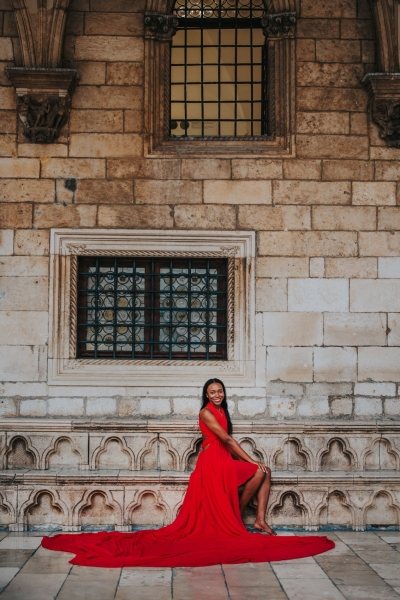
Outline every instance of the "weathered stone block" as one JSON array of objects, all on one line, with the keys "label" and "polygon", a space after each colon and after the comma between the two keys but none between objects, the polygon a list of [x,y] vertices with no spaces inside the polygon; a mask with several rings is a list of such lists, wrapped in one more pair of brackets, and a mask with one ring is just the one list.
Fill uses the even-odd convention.
[{"label": "weathered stone block", "polygon": [[400,346],[400,315],[397,313],[388,313],[388,345],[391,346]]},{"label": "weathered stone block", "polygon": [[272,200],[271,193],[271,181],[242,181],[220,180],[206,180],[204,183],[204,202],[212,204],[271,204]]},{"label": "weathered stone block", "polygon": [[23,417],[45,417],[47,413],[47,405],[46,400],[42,399],[30,399],[26,400],[20,400],[20,415]]},{"label": "weathered stone block", "polygon": [[194,181],[151,181],[141,180],[135,182],[135,199],[137,204],[189,204],[202,202],[202,183]]},{"label": "weathered stone block", "polygon": [[309,273],[309,262],[308,258],[291,258],[269,257],[261,257],[257,259],[257,277],[261,278],[290,277],[308,277]]},{"label": "weathered stone block", "polygon": [[350,129],[349,117],[347,113],[337,112],[300,112],[297,116],[297,132],[301,134],[348,134]]},{"label": "weathered stone block", "polygon": [[368,158],[368,138],[360,136],[324,135],[299,135],[297,138],[297,148],[299,158],[323,158],[358,159]]},{"label": "weathered stone block", "polygon": [[269,348],[267,355],[267,376],[268,380],[275,380],[303,382],[313,381],[313,373],[312,348],[299,348],[301,347],[289,348]]},{"label": "weathered stone block", "polygon": [[115,399],[112,398],[102,397],[98,398],[88,398],[86,402],[86,412],[87,416],[111,416],[115,414],[117,410],[117,403]]},{"label": "weathered stone block", "polygon": [[124,110],[124,131],[132,133],[143,133],[143,111],[134,109],[135,110]]},{"label": "weathered stone block", "polygon": [[[297,93],[299,111],[326,111],[330,112],[334,106],[336,111],[352,111],[361,112],[365,110],[367,106],[367,96],[363,89],[345,88],[315,87],[299,87]],[[356,140],[351,136],[352,147],[356,145]],[[365,149],[367,146],[367,139],[362,139]],[[331,141],[341,142],[345,141],[339,138]],[[342,158],[339,151],[336,158]],[[326,138],[324,143],[330,143]],[[369,158],[367,153],[363,158]],[[317,156],[315,158],[322,158]]]},{"label": "weathered stone block", "polygon": [[325,277],[325,259],[321,257],[317,257],[313,258],[310,258],[310,277],[316,277],[320,278]]},{"label": "weathered stone block", "polygon": [[306,61],[315,61],[315,39],[296,39],[296,49],[297,59],[299,62]]},{"label": "weathered stone block", "polygon": [[48,388],[47,384],[43,383],[39,383],[31,382],[27,383],[23,382],[9,383],[3,383],[0,387],[0,396],[21,396],[22,398],[29,397],[33,397],[46,396],[48,392]]},{"label": "weathered stone block", "polygon": [[333,18],[355,18],[357,15],[357,5],[356,0],[338,0],[337,2],[333,3],[328,0],[320,0],[318,3],[313,0],[303,0],[301,8],[301,17],[320,18],[328,19]]},{"label": "weathered stone block", "polygon": [[376,230],[376,209],[373,207],[351,207],[347,206],[343,207],[333,206],[315,206],[312,210],[312,223],[313,229],[328,230],[352,230],[356,231],[363,230]]},{"label": "weathered stone block", "polygon": [[280,419],[294,417],[296,413],[297,405],[297,401],[292,398],[275,397],[271,397],[269,401],[269,412],[271,417]]},{"label": "weathered stone block", "polygon": [[8,257],[4,257],[0,262],[0,276],[18,276],[22,277],[31,276],[47,276],[49,267],[49,259],[46,257],[27,256],[23,257],[19,256],[12,256]]},{"label": "weathered stone block", "polygon": [[314,381],[321,381],[332,382],[339,381],[354,381],[357,377],[357,352],[356,348],[323,348],[314,348]]},{"label": "weathered stone block", "polygon": [[174,414],[178,416],[191,417],[197,418],[200,408],[200,403],[198,398],[173,398],[173,410]]},{"label": "weathered stone block", "polygon": [[70,205],[66,206],[60,205],[43,205],[39,204],[35,205],[34,216],[34,225],[36,228],[43,229],[54,227],[94,227],[96,224],[97,206],[85,205]]},{"label": "weathered stone block", "polygon": [[374,25],[372,19],[363,19],[360,18],[356,19],[347,19],[342,21],[341,26],[341,35],[342,39],[375,39]]},{"label": "weathered stone block", "polygon": [[[107,0],[91,0],[90,7],[91,11],[110,12],[143,12],[145,5],[144,0],[136,0],[134,4],[129,0],[115,0],[112,4]],[[80,7],[82,0],[78,0]]]},{"label": "weathered stone block", "polygon": [[361,56],[361,46],[359,40],[335,40],[325,39],[316,41],[316,55],[317,61],[321,62],[348,63],[355,63],[360,62]]},{"label": "weathered stone block", "polygon": [[391,231],[396,230],[400,230],[400,206],[398,207],[386,207],[378,208],[378,230],[387,230]]},{"label": "weathered stone block", "polygon": [[[40,161],[35,158],[0,158],[0,178],[38,178],[40,170]],[[42,176],[46,177],[47,176],[42,173]]]},{"label": "weathered stone block", "polygon": [[391,258],[378,258],[378,273],[379,278],[393,278],[400,279],[400,258],[396,257]]},{"label": "weathered stone block", "polygon": [[273,186],[273,193],[274,203],[279,204],[349,204],[351,188],[349,182],[337,182],[299,181],[274,181]]},{"label": "weathered stone block", "polygon": [[[313,62],[303,62],[298,69],[297,81],[299,86],[336,87],[352,88],[357,87],[364,74],[363,64],[343,64],[343,62],[337,62],[329,64],[328,62],[317,63]],[[343,115],[347,120],[347,132],[349,123],[348,115]],[[330,131],[325,133],[343,133],[343,131]],[[317,42],[317,56],[320,51],[319,42]]]},{"label": "weathered stone block", "polygon": [[75,197],[75,201],[79,203],[114,204],[133,204],[133,182],[127,181],[90,180],[79,180]]},{"label": "weathered stone block", "polygon": [[329,38],[331,39],[340,37],[340,21],[328,18],[312,18],[314,19],[300,18],[296,25],[296,36],[299,38]]},{"label": "weathered stone block", "polygon": [[239,206],[238,219],[238,224],[239,228],[255,230],[304,230],[311,229],[311,219],[310,208],[302,206],[260,206],[256,205],[250,206]]},{"label": "weathered stone block", "polygon": [[32,255],[45,256],[49,254],[49,231],[23,230],[19,230],[15,232],[14,251],[14,255]]},{"label": "weathered stone block", "polygon": [[231,206],[211,205],[181,205],[174,208],[174,219],[176,228],[189,229],[204,229],[227,230],[236,228],[236,214],[235,207]]},{"label": "weathered stone block", "polygon": [[0,399],[0,417],[5,418],[9,418],[16,417],[17,413],[17,408],[15,402],[12,398],[4,398]]},{"label": "weathered stone block", "polygon": [[382,405],[382,401],[380,398],[362,397],[356,397],[355,400],[354,413],[356,417],[374,417],[381,416],[383,412]]},{"label": "weathered stone block", "polygon": [[106,62],[102,62],[98,61],[95,62],[91,61],[86,62],[84,61],[79,61],[72,64],[72,67],[77,69],[79,72],[79,81],[80,85],[105,85],[106,69]]},{"label": "weathered stone block", "polygon": [[340,417],[351,416],[353,412],[353,399],[350,397],[333,397],[329,399],[330,412],[333,417]]},{"label": "weathered stone block", "polygon": [[109,86],[79,86],[74,94],[72,102],[73,108],[78,109],[130,109],[143,110],[143,91],[142,87],[136,86]]},{"label": "weathered stone block", "polygon": [[108,12],[101,13],[91,12],[85,14],[85,35],[95,35],[136,36],[141,36],[143,33],[143,19],[141,13],[116,13]]},{"label": "weathered stone block", "polygon": [[39,377],[38,365],[39,355],[39,351],[38,347],[28,346],[0,346],[0,379],[3,381],[38,381]]},{"label": "weathered stone block", "polygon": [[287,279],[258,279],[256,283],[256,311],[283,311],[287,310]]},{"label": "weathered stone block", "polygon": [[348,312],[349,308],[349,295],[348,280],[344,279],[289,279],[288,284],[288,307],[289,311],[315,312]]},{"label": "weathered stone block", "polygon": [[400,415],[400,398],[392,398],[388,399],[388,398],[384,400],[384,414],[390,416],[394,416],[399,417]]},{"label": "weathered stone block", "polygon": [[73,398],[69,397],[65,398],[61,397],[54,398],[48,398],[48,415],[51,416],[67,417],[70,416],[83,416],[84,410],[84,402],[83,398]]},{"label": "weathered stone block", "polygon": [[267,346],[306,346],[321,345],[323,338],[323,315],[318,313],[274,312],[269,314],[264,314],[264,344]]},{"label": "weathered stone block", "polygon": [[182,179],[204,180],[205,179],[230,179],[231,175],[231,161],[223,159],[186,159],[182,161]]},{"label": "weathered stone block", "polygon": [[325,160],[323,163],[323,170],[322,179],[327,180],[372,180],[374,177],[374,172],[373,163],[369,161],[355,160]]},{"label": "weathered stone block", "polygon": [[142,61],[144,57],[144,45],[142,39],[131,37],[95,35],[97,36],[82,36],[77,38],[75,44],[75,60],[91,60],[96,61],[99,57],[103,60],[108,61]]},{"label": "weathered stone block", "polygon": [[[367,115],[362,113],[350,113],[350,130],[352,134],[357,135],[368,135],[368,126]],[[355,178],[358,179],[358,177]]]},{"label": "weathered stone block", "polygon": [[321,179],[321,160],[284,160],[283,163],[283,173],[285,179],[291,179],[298,180],[304,179],[308,180],[312,179],[319,180]]},{"label": "weathered stone block", "polygon": [[97,157],[95,158],[110,157],[141,156],[143,153],[143,141],[141,136],[137,134],[120,134],[92,133],[90,134],[72,134],[70,137],[70,144],[69,151],[71,157]]},{"label": "weathered stone block", "polygon": [[359,237],[360,256],[399,256],[400,252],[400,232],[389,231],[391,232],[380,232],[374,233],[360,232]]},{"label": "weathered stone block", "polygon": [[325,259],[326,277],[337,277],[360,278],[375,278],[377,275],[377,258],[345,258],[341,259],[327,258]]},{"label": "weathered stone block", "polygon": [[354,389],[354,394],[361,396],[396,396],[396,384],[392,383],[356,383]]},{"label": "weathered stone block", "polygon": [[14,310],[33,311],[47,311],[48,307],[48,277],[0,277],[0,310],[10,311]]},{"label": "weathered stone block", "polygon": [[400,312],[400,280],[354,280],[350,282],[350,310],[353,312]]},{"label": "weathered stone block", "polygon": [[108,85],[130,85],[139,86],[143,84],[144,71],[142,63],[130,62],[107,63],[106,81]]},{"label": "weathered stone block", "polygon": [[264,180],[271,179],[282,179],[282,161],[278,160],[264,159],[232,159],[232,179],[241,179],[256,180],[260,179]]},{"label": "weathered stone block", "polygon": [[321,417],[329,415],[329,405],[328,398],[324,397],[319,398],[318,397],[314,398],[302,398],[298,404],[298,413],[299,417]]},{"label": "weathered stone block", "polygon": [[98,179],[105,177],[106,165],[106,161],[103,159],[89,159],[68,158],[64,159],[42,159],[42,177],[59,178]]},{"label": "weathered stone block", "polygon": [[13,204],[4,204],[0,204],[0,226],[4,228],[27,229],[32,228],[32,206],[28,204],[17,203]]},{"label": "weathered stone block", "polygon": [[366,347],[364,348],[359,348],[358,369],[358,380],[361,381],[365,380],[383,382],[400,382],[400,372],[399,368],[400,360],[400,348],[396,347],[390,347],[386,348],[380,347]]},{"label": "weathered stone block", "polygon": [[0,230],[0,255],[2,256],[13,255],[14,235],[14,231],[10,229],[11,230],[2,229],[4,230]]},{"label": "weathered stone block", "polygon": [[332,346],[357,346],[380,345],[386,345],[386,316],[382,314],[367,313],[353,314],[347,314],[325,313],[324,318],[324,344]]},{"label": "weathered stone block", "polygon": [[353,182],[352,189],[352,203],[356,205],[391,205],[396,204],[396,187],[395,183],[383,182]]},{"label": "weathered stone block", "polygon": [[147,229],[156,228],[170,228],[174,225],[170,207],[166,206],[132,206],[99,206],[98,215],[98,223],[99,227],[111,227]]},{"label": "weathered stone block", "polygon": [[13,179],[0,181],[0,202],[33,202],[50,203],[54,201],[54,181],[44,179],[40,180],[20,179],[18,180]]},{"label": "weathered stone block", "polygon": [[171,159],[127,159],[115,160],[111,159],[107,161],[107,174],[109,178],[134,179],[180,179],[180,160]]},{"label": "weathered stone block", "polygon": [[79,132],[96,132],[100,133],[123,132],[123,111],[119,110],[71,110],[70,130],[72,133]]},{"label": "weathered stone block", "polygon": [[0,156],[7,156],[11,157],[16,155],[16,136],[8,134],[0,134]]},{"label": "weathered stone block", "polygon": [[377,160],[375,164],[375,179],[383,181],[398,181],[400,178],[400,165],[397,160],[387,161],[383,161]]},{"label": "weathered stone block", "polygon": [[170,400],[166,398],[140,398],[140,413],[144,416],[162,416],[170,414],[172,412],[171,409]]},{"label": "weathered stone block", "polygon": [[11,111],[7,112],[3,110],[0,114],[0,132],[5,133],[11,133],[15,132],[16,124],[16,116],[15,112]]},{"label": "weathered stone block", "polygon": [[[0,105],[3,110],[16,110],[16,99],[14,90],[10,87],[0,87]],[[4,38],[1,40],[0,38],[0,45]],[[1,46],[0,48],[0,54],[1,52]]]},{"label": "weathered stone block", "polygon": [[350,232],[337,232],[333,233],[325,232],[294,232],[259,232],[259,255],[275,256],[325,256],[327,255],[340,257],[357,255],[357,242],[356,233]]},{"label": "weathered stone block", "polygon": [[265,413],[267,406],[267,402],[265,398],[246,398],[238,401],[238,411],[241,416],[248,417],[261,416]]}]

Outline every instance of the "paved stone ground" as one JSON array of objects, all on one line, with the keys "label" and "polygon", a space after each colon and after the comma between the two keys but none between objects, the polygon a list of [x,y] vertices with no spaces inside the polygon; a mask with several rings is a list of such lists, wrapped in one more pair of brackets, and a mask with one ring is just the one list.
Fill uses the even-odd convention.
[{"label": "paved stone ground", "polygon": [[253,599],[272,600],[383,600],[400,599],[400,532],[359,533],[351,532],[338,532],[327,535],[336,542],[336,549],[313,558],[271,563],[236,565],[219,565],[205,568],[147,569],[132,568],[116,569],[100,569],[72,566],[67,562],[71,555],[48,551],[40,547],[41,533],[10,534],[0,531],[0,600],[76,600],[80,599],[107,600],[249,600]]}]

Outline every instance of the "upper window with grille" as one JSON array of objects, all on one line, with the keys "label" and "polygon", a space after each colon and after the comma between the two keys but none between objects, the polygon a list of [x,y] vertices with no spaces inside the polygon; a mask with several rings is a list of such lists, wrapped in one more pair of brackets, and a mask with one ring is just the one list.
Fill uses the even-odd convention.
[{"label": "upper window with grille", "polygon": [[170,136],[183,140],[198,139],[247,139],[261,138],[268,135],[268,124],[267,49],[260,22],[265,11],[263,0],[176,0],[173,11],[178,18],[178,29],[172,40],[170,84]]}]

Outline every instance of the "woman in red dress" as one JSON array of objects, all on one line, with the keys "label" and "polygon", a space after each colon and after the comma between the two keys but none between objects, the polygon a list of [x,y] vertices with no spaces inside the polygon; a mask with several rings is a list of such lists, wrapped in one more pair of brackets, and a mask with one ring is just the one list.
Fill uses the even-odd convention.
[{"label": "woman in red dress", "polygon": [[[270,470],[264,465],[253,460],[231,436],[231,425],[224,384],[219,380],[213,379],[206,382],[203,392],[203,403],[198,422],[203,435],[202,450],[199,455],[196,467],[190,478],[188,488],[178,515],[172,524],[157,530],[148,530],[130,533],[108,532],[61,535],[43,538],[42,545],[51,550],[71,552],[77,556],[70,563],[84,566],[111,567],[145,566],[152,567],[192,567],[226,563],[264,562],[306,557],[324,552],[334,547],[334,543],[323,536],[277,536],[264,520],[270,486]],[[255,494],[257,498],[257,517],[254,525],[261,533],[249,533],[243,523],[242,514],[244,509]],[[245,484],[239,503],[238,488],[241,484]],[[234,461],[232,455],[240,459]]]}]

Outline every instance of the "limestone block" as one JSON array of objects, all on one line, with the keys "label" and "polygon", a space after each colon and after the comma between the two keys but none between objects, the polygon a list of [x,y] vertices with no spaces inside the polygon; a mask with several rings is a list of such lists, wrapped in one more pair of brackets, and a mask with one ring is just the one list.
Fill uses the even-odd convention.
[{"label": "limestone block", "polygon": [[14,255],[36,255],[41,256],[49,254],[49,231],[22,230],[18,230],[15,232],[14,251]]},{"label": "limestone block", "polygon": [[39,357],[39,348],[31,346],[19,346],[0,346],[0,380],[5,381],[38,381],[39,377],[38,365]]},{"label": "limestone block", "polygon": [[392,312],[400,311],[400,280],[363,280],[354,280],[350,282],[350,310],[354,312]]},{"label": "limestone block", "polygon": [[3,228],[28,229],[32,227],[32,206],[29,204],[18,203],[12,204],[0,204],[0,222]]},{"label": "limestone block", "polygon": [[95,35],[97,36],[82,36],[77,38],[75,44],[75,60],[91,60],[96,61],[99,57],[106,61],[142,61],[144,57],[144,48],[143,39],[131,37]]},{"label": "limestone block", "polygon": [[18,143],[18,153],[19,157],[37,157],[42,159],[46,157],[66,157],[68,154],[68,147],[66,143],[56,143],[43,145],[37,144],[25,143]]},{"label": "limestone block", "polygon": [[65,398],[60,397],[56,398],[48,398],[48,412],[49,416],[58,416],[62,417],[73,416],[83,416],[84,410],[84,402],[83,398]]},{"label": "limestone block", "polygon": [[391,231],[400,229],[400,207],[379,207],[378,210],[378,230],[386,230]]},{"label": "limestone block", "polygon": [[47,409],[46,400],[42,399],[30,399],[26,400],[20,400],[20,415],[23,417],[45,417],[47,413]]},{"label": "limestone block", "polygon": [[273,179],[282,179],[282,161],[278,160],[264,159],[232,159],[232,179],[240,179],[255,180],[260,179],[264,180]]},{"label": "limestone block", "polygon": [[166,398],[140,398],[140,413],[145,416],[160,416],[167,415],[171,413],[171,409],[170,400]]},{"label": "limestone block", "polygon": [[[9,418],[16,417],[17,413],[17,409],[15,401],[11,398],[1,398],[0,401],[0,417],[7,418]],[[1,354],[1,348],[0,350],[0,356]]]},{"label": "limestone block", "polygon": [[306,61],[315,61],[315,39],[297,39],[296,41],[297,59],[299,62]]},{"label": "limestone block", "polygon": [[117,62],[113,63],[107,63],[106,82],[109,85],[130,85],[139,86],[143,84],[143,66],[141,63],[133,62]]},{"label": "limestone block", "polygon": [[[299,86],[312,87],[335,87],[352,88],[357,87],[364,74],[363,67],[361,64],[345,64],[342,62],[336,62],[332,63],[326,62],[319,63],[307,62],[303,62],[299,67],[298,71],[297,82]],[[327,113],[327,122],[331,119],[330,114],[339,122],[343,119],[344,123],[347,119],[346,128],[341,131],[323,131],[320,133],[348,133],[349,120],[347,115],[343,113]],[[320,49],[317,46],[317,56]],[[329,34],[326,38],[332,38]]]},{"label": "limestone block", "polygon": [[83,134],[75,133],[70,136],[69,152],[71,157],[93,157],[97,158],[112,157],[141,156],[143,153],[143,141],[141,136],[137,134],[131,134],[125,133],[121,134],[115,133],[87,133]]},{"label": "limestone block", "polygon": [[400,348],[396,347],[382,348],[384,347],[369,347],[367,348],[360,348],[358,354],[358,380],[361,381],[369,380],[381,382],[400,382],[400,372],[399,368],[400,360]]},{"label": "limestone block", "polygon": [[346,182],[328,182],[306,181],[275,181],[273,185],[273,195],[275,204],[350,204],[350,183]]},{"label": "limestone block", "polygon": [[324,313],[324,344],[331,346],[357,346],[380,345],[386,345],[386,316],[382,314],[367,313],[353,314]]},{"label": "limestone block", "polygon": [[109,178],[132,179],[180,179],[180,161],[175,159],[137,159],[127,159],[115,160],[111,159],[107,161],[107,174]]},{"label": "limestone block", "polygon": [[336,38],[340,37],[340,21],[329,18],[307,19],[302,17],[297,24],[296,31],[297,37],[304,38]]},{"label": "limestone block", "polygon": [[400,417],[400,397],[395,397],[397,398],[385,398],[384,401],[384,414],[388,416],[391,416]]},{"label": "limestone block", "polygon": [[316,56],[318,62],[356,63],[360,62],[361,54],[361,49],[360,42],[356,40],[316,40]]},{"label": "limestone block", "polygon": [[13,133],[15,130],[15,126],[16,116],[15,111],[4,111],[0,113],[0,131],[4,132],[5,133]]},{"label": "limestone block", "polygon": [[292,230],[297,229],[304,230],[311,229],[311,217],[310,208],[302,206],[276,206],[272,207],[268,206],[249,205],[245,206],[239,206],[238,221],[238,227],[243,229],[260,230]]},{"label": "limestone block", "polygon": [[400,258],[378,258],[378,273],[380,278],[393,278],[400,279]]},{"label": "limestone block", "polygon": [[143,112],[139,109],[135,109],[133,110],[124,110],[124,131],[130,133],[128,132],[137,133],[143,133]]},{"label": "limestone block", "polygon": [[321,257],[317,257],[313,258],[310,258],[310,277],[316,277],[321,278],[325,277],[325,259]]},{"label": "limestone block", "polygon": [[289,279],[288,284],[288,311],[315,312],[347,312],[349,305],[349,296],[348,281],[344,279],[297,279]]},{"label": "limestone block", "polygon": [[16,137],[12,135],[8,134],[0,134],[0,156],[16,156]]},{"label": "limestone block", "polygon": [[333,19],[334,18],[345,18],[347,19],[356,18],[357,14],[357,4],[355,0],[339,0],[333,4],[328,0],[322,0],[317,3],[312,0],[303,0],[301,8],[301,17]]},{"label": "limestone block", "polygon": [[181,415],[185,417],[197,417],[200,409],[200,404],[198,398],[173,398],[173,411],[175,415],[179,416]]},{"label": "limestone block", "polygon": [[267,359],[267,376],[269,381],[273,380],[292,381],[300,382],[303,381],[312,381],[313,377],[313,372],[312,349],[308,348],[295,347],[291,348],[276,348],[268,348]]},{"label": "limestone block", "polygon": [[106,166],[105,159],[101,159],[59,158],[42,160],[42,177],[58,178],[97,179],[105,178]]},{"label": "limestone block", "polygon": [[269,400],[269,413],[272,418],[287,418],[294,417],[296,413],[297,403],[296,399],[290,398],[285,398],[280,396],[278,397],[271,397]]},{"label": "limestone block", "polygon": [[398,181],[400,176],[400,166],[397,160],[391,161],[383,161],[377,160],[375,164],[375,179],[379,181]]},{"label": "limestone block", "polygon": [[[322,179],[327,180],[350,180],[365,181],[372,180],[374,177],[373,163],[368,160],[362,161],[364,160],[325,160],[323,163],[323,172]],[[356,116],[360,115],[365,116],[360,113],[351,113]]]},{"label": "limestone block", "polygon": [[351,416],[353,412],[353,401],[352,397],[348,397],[333,397],[329,399],[329,403],[330,411],[331,415],[335,418],[342,417]]},{"label": "limestone block", "polygon": [[352,230],[356,231],[363,230],[376,230],[376,209],[372,207],[340,207],[334,206],[330,207],[320,206],[314,206],[312,212],[312,219],[313,229],[330,230]]},{"label": "limestone block", "polygon": [[291,396],[302,396],[304,393],[304,386],[302,385],[290,383],[281,383],[269,382],[266,386],[266,391],[267,395],[276,396],[282,396],[286,397]]},{"label": "limestone block", "polygon": [[308,277],[309,271],[309,260],[306,258],[291,258],[269,257],[261,257],[257,259],[256,267],[257,269],[257,277],[263,278],[288,277],[302,277],[300,278]]},{"label": "limestone block", "polygon": [[387,182],[353,182],[352,204],[357,205],[396,205],[396,187],[395,183]]},{"label": "limestone block", "polygon": [[299,417],[325,417],[329,415],[329,407],[328,398],[324,397],[318,398],[317,396],[312,398],[303,398],[298,404],[298,413]]},{"label": "limestone block", "polygon": [[[346,159],[368,159],[368,136],[336,135],[309,135],[297,135],[297,149],[299,158]],[[355,108],[360,108],[365,111],[365,106],[358,107],[359,98],[354,98],[354,94],[343,94],[342,90],[338,90],[326,88],[320,88],[325,91],[321,95],[314,92],[319,88],[300,88],[298,95],[301,96],[302,89],[312,92],[316,104],[318,104],[318,96],[322,96],[319,100],[331,108],[332,104],[339,110],[343,107],[342,110],[351,110]],[[365,95],[363,91],[363,105],[365,105]],[[341,103],[341,96],[344,96]],[[318,110],[318,105],[314,107]]]},{"label": "limestone block", "polygon": [[163,228],[169,228],[173,226],[173,220],[171,210],[169,206],[157,206],[153,205],[145,206],[134,206],[122,205],[118,206],[112,205],[100,205],[98,212],[98,223],[99,227],[119,227],[124,228],[129,227],[137,229]]},{"label": "limestone block", "polygon": [[85,35],[98,35],[141,36],[143,32],[143,20],[140,13],[108,13],[106,12],[102,13],[92,12],[85,15]]},{"label": "limestone block", "polygon": [[[367,104],[365,94],[362,89],[352,88],[336,88],[330,87],[299,87],[297,92],[298,98],[298,111],[319,111],[330,112],[334,106],[336,111],[364,111]],[[351,136],[350,145],[346,148],[352,148],[355,152],[355,146],[356,136]],[[319,157],[322,158],[341,158],[340,151],[329,156]],[[368,159],[368,155],[360,156],[354,155],[349,158],[363,158]],[[337,140],[340,144],[344,144],[345,140],[340,136],[332,136],[341,138]],[[362,138],[364,148],[366,148],[366,139]],[[306,60],[312,61],[315,59],[311,58]],[[318,143],[322,143],[322,138]]]},{"label": "limestone block", "polygon": [[246,398],[238,401],[238,410],[239,414],[245,417],[252,417],[258,415],[264,415],[267,407],[267,402],[265,398]]},{"label": "limestone block", "polygon": [[204,203],[209,204],[272,204],[271,187],[271,181],[242,181],[220,180],[206,180],[204,183]]},{"label": "limestone block", "polygon": [[48,337],[48,313],[36,311],[0,311],[0,337],[2,345],[22,345],[43,345],[47,343]]},{"label": "limestone block", "polygon": [[357,253],[357,237],[355,232],[288,232],[285,231],[281,232],[260,232],[259,237],[259,254],[271,256],[296,256],[300,257],[305,256],[335,256],[339,257],[348,256],[355,256]]},{"label": "limestone block", "polygon": [[360,256],[398,256],[400,252],[400,233],[391,231],[389,232],[378,232],[374,233],[370,232],[360,232],[359,237],[359,248]]},{"label": "limestone block", "polygon": [[49,203],[54,202],[54,181],[45,179],[40,180],[22,179],[16,180],[10,179],[6,180],[0,181],[0,202],[34,202]]},{"label": "limestone block", "polygon": [[283,163],[283,171],[285,179],[299,180],[304,179],[313,179],[317,180],[321,179],[321,160],[285,160]]},{"label": "limestone block", "polygon": [[78,181],[78,186],[75,195],[75,203],[82,203],[115,204],[133,204],[133,182],[129,181],[89,180]]},{"label": "limestone block", "polygon": [[[5,110],[15,110],[16,102],[15,95],[13,89],[9,87],[0,87],[0,106]],[[4,38],[0,40],[0,57],[1,55],[1,50],[2,42],[4,42]],[[11,42],[8,39],[7,42]]]},{"label": "limestone block", "polygon": [[71,65],[74,68],[79,69],[79,78],[80,85],[101,85],[105,83],[106,71],[106,63],[99,61],[94,62],[92,61],[84,62],[86,61],[80,61]]},{"label": "limestone block", "polygon": [[150,181],[140,180],[135,182],[135,198],[137,204],[189,204],[202,202],[202,186],[201,182],[191,181]]},{"label": "limestone block", "polygon": [[396,396],[396,384],[392,383],[356,383],[354,389],[354,394],[361,396]]},{"label": "limestone block", "polygon": [[287,279],[258,279],[256,283],[256,311],[280,311],[287,310]]},{"label": "limestone block", "polygon": [[9,230],[3,229],[5,230],[0,230],[0,255],[2,256],[13,255],[14,234],[14,230]]},{"label": "limestone block", "polygon": [[91,398],[87,399],[86,404],[86,414],[89,416],[111,416],[115,414],[117,409],[117,403],[115,399],[111,398],[103,397],[97,398]]},{"label": "limestone block", "polygon": [[264,314],[264,344],[267,346],[306,346],[321,345],[323,337],[323,315],[320,313],[273,312]]},{"label": "limestone block", "polygon": [[377,277],[377,258],[325,258],[326,277],[330,277],[341,278],[345,277],[352,278],[373,278]]},{"label": "limestone block", "polygon": [[22,382],[12,383],[6,383],[4,381],[0,387],[0,396],[17,396],[26,397],[47,396],[48,390],[47,384],[43,383],[26,383]]},{"label": "limestone block", "polygon": [[[31,178],[35,179],[39,177],[40,169],[40,161],[35,158],[0,158],[0,177],[5,178]],[[43,173],[42,176],[46,177]]]},{"label": "limestone block", "polygon": [[330,348],[314,348],[314,377],[315,381],[325,381],[329,382],[336,381],[352,381],[356,380],[357,374],[357,352],[356,348],[339,348],[334,347]]},{"label": "limestone block", "polygon": [[85,205],[43,205],[39,204],[35,205],[34,216],[34,225],[36,228],[43,229],[54,227],[94,227],[96,224],[97,206]]},{"label": "limestone block", "polygon": [[310,383],[305,385],[306,391],[305,396],[322,396],[343,395],[352,394],[353,390],[353,383],[338,383],[324,382],[322,383]]},{"label": "limestone block", "polygon": [[123,110],[73,110],[71,113],[70,129],[72,133],[81,132],[113,133],[123,131]]},{"label": "limestone block", "polygon": [[388,338],[388,346],[400,346],[400,313],[388,313],[388,329],[389,333]]},{"label": "limestone block", "polygon": [[231,164],[229,160],[221,159],[187,159],[182,161],[182,179],[202,180],[207,179],[231,179]]},{"label": "limestone block", "polygon": [[197,229],[228,230],[236,228],[236,211],[234,206],[208,205],[179,205],[174,208],[174,218],[176,227],[184,229]]},{"label": "limestone block", "polygon": [[[297,116],[297,132],[300,134],[349,134],[349,121],[348,114],[340,112],[300,112]],[[304,80],[310,79],[310,69],[307,65],[312,65],[312,68],[320,66],[315,63],[302,63],[299,69],[299,72]],[[320,75],[317,70],[316,76]],[[302,68],[305,64],[306,69]]]},{"label": "limestone block", "polygon": [[374,417],[381,416],[383,412],[382,405],[382,399],[369,397],[356,396],[355,399],[354,414],[358,417]]},{"label": "limestone block", "polygon": [[30,311],[47,311],[48,307],[48,277],[0,277],[0,310],[9,311],[15,310]]},{"label": "limestone block", "polygon": [[39,277],[48,275],[49,264],[49,260],[47,257],[11,256],[9,257],[3,257],[0,261],[0,276],[26,277],[28,276]]}]

